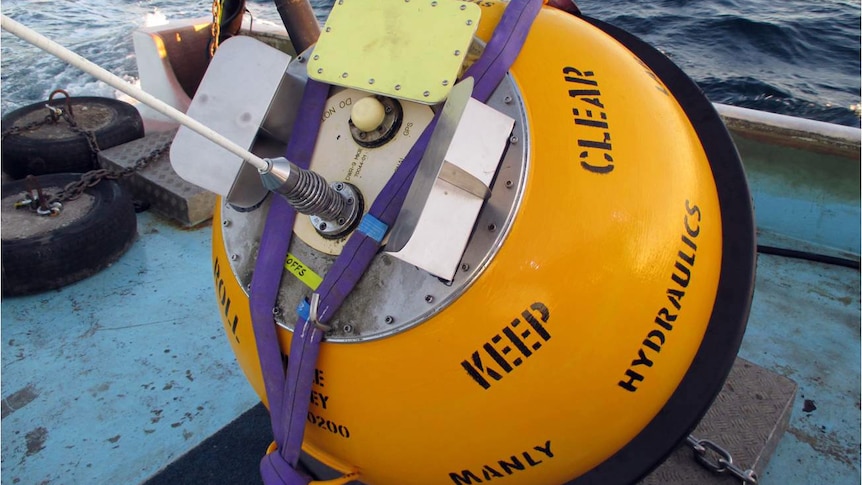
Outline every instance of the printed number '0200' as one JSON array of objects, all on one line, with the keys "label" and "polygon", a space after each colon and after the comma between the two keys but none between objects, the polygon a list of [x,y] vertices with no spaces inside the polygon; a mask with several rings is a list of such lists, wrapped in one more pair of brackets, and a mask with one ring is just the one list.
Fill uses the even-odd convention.
[{"label": "printed number '0200'", "polygon": [[350,434],[349,430],[345,425],[340,425],[322,417],[314,414],[311,412],[307,412],[307,421],[313,425],[345,438],[349,438]]}]

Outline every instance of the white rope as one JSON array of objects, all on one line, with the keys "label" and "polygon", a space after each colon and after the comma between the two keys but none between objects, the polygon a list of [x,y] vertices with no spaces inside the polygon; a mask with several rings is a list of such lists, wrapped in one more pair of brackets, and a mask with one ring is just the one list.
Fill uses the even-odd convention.
[{"label": "white rope", "polygon": [[260,171],[268,170],[269,163],[199,122],[137,87],[132,85],[97,65],[27,27],[13,20],[5,15],[0,14],[0,27],[25,41],[30,43],[39,48],[134,98],[194,131],[241,158],[252,165]]}]

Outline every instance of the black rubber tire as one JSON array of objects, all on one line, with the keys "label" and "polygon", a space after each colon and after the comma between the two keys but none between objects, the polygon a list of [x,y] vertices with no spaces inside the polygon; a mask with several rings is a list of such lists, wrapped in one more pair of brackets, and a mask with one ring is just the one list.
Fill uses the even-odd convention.
[{"label": "black rubber tire", "polygon": [[[87,189],[81,198],[66,202],[62,213],[56,217],[39,216],[26,209],[16,209],[12,206],[26,190],[26,181],[14,181],[2,185],[2,238],[0,242],[2,253],[2,296],[25,295],[59,288],[93,275],[116,261],[132,245],[137,233],[137,221],[130,195],[116,181],[104,180],[95,186]],[[35,178],[44,191],[53,193],[67,184],[80,178],[80,174],[51,174]],[[27,218],[39,218],[38,222]],[[28,226],[30,222],[37,225]]]},{"label": "black rubber tire", "polygon": [[[90,146],[83,135],[72,130],[65,121],[61,120],[55,124],[45,125],[17,135],[9,134],[2,141],[2,170],[14,179],[23,178],[27,175],[40,175],[54,173],[85,172],[97,167]],[[128,103],[115,99],[99,97],[78,97],[71,100],[72,111],[75,119],[82,128],[94,132],[98,146],[103,150],[143,137],[144,133],[143,121],[137,109]],[[43,119],[48,113],[44,102],[29,105],[14,111],[2,118],[2,125],[4,132],[13,127],[22,127],[31,122]],[[49,104],[59,107],[65,106],[65,97],[59,96]]]}]

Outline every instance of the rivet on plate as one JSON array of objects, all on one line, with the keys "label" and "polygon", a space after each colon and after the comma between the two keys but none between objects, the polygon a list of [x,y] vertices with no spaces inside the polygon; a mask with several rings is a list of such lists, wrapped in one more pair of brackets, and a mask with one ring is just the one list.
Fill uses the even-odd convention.
[{"label": "rivet on plate", "polygon": [[505,96],[503,101],[504,101],[505,104],[509,104],[512,103],[513,99],[511,96]]},{"label": "rivet on plate", "polygon": [[512,135],[509,140],[511,144],[517,144],[519,140],[517,136],[513,135]]},{"label": "rivet on plate", "polygon": [[343,78],[347,78],[348,77],[348,73],[347,72],[343,72],[345,73],[342,73],[341,77]]},{"label": "rivet on plate", "polygon": [[375,80],[372,78],[368,80],[368,84],[372,85],[373,83],[374,85]]},{"label": "rivet on plate", "polygon": [[400,84],[396,84],[394,88],[397,92],[398,91],[401,89],[401,85]]},{"label": "rivet on plate", "polygon": [[319,55],[315,54],[313,57],[314,60],[318,60],[319,59]]},{"label": "rivet on plate", "polygon": [[426,303],[433,303],[434,299],[435,298],[431,295],[426,295],[425,298]]},{"label": "rivet on plate", "polygon": [[326,27],[325,30],[325,32],[329,32],[331,31],[331,27]]},{"label": "rivet on plate", "polygon": [[512,188],[514,185],[513,181],[509,180],[508,179],[505,183],[505,187],[508,188]]},{"label": "rivet on plate", "polygon": [[487,228],[489,232],[493,232],[497,229],[496,224],[492,223],[488,225]]},{"label": "rivet on plate", "polygon": [[466,9],[466,5],[461,5],[460,7],[460,11],[461,9],[462,11]]},{"label": "rivet on plate", "polygon": [[231,253],[230,258],[233,261],[237,261],[239,259],[239,255],[237,254],[232,254]]},{"label": "rivet on plate", "polygon": [[318,68],[317,73],[320,74],[323,72],[323,68]]},{"label": "rivet on plate", "polygon": [[436,7],[437,6],[437,2],[436,1],[432,1],[431,4],[432,7]]},{"label": "rivet on plate", "polygon": [[449,83],[449,81],[447,80],[443,80],[442,83],[443,86],[447,86]]},{"label": "rivet on plate", "polygon": [[222,223],[224,227],[229,227],[231,223],[231,221],[226,219]]},{"label": "rivet on plate", "polygon": [[424,91],[423,94],[424,97],[428,97],[430,96],[430,92],[428,91]]},{"label": "rivet on plate", "polygon": [[466,21],[466,25],[471,26],[473,24],[473,20],[472,19],[469,19]]},{"label": "rivet on plate", "polygon": [[460,50],[455,50],[454,53],[455,56],[460,56],[461,52]]},{"label": "rivet on plate", "polygon": [[467,263],[462,263],[460,269],[461,267],[461,270],[466,272],[467,271],[470,269],[470,265]]},{"label": "rivet on plate", "polygon": [[[392,316],[388,316],[388,314],[385,318],[385,322],[386,324],[390,324],[394,323],[394,319]],[[408,1],[410,0],[405,0]]]}]

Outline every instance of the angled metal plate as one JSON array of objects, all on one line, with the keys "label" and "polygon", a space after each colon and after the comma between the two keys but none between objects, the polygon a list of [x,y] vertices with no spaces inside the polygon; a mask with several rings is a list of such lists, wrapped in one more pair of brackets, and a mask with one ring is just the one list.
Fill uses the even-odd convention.
[{"label": "angled metal plate", "polygon": [[455,274],[485,201],[491,193],[489,188],[503,158],[514,124],[514,119],[470,97],[473,85],[471,77],[455,86],[446,103],[431,138],[428,149],[420,164],[386,248],[387,253],[449,282]]},{"label": "angled metal plate", "polygon": [[435,104],[444,100],[452,89],[479,22],[480,9],[476,4],[454,0],[337,0],[327,21],[308,64],[308,77],[319,81],[427,104]]},{"label": "angled metal plate", "polygon": [[[290,133],[304,83],[288,72],[291,57],[249,36],[236,36],[224,42],[213,58],[188,109],[187,114],[239,145],[261,156],[276,156],[282,154]],[[171,164],[178,175],[188,182],[226,197],[229,203],[249,209],[259,203],[268,193],[262,184],[256,168],[186,127],[179,127],[170,151]]]},{"label": "angled metal plate", "polygon": [[464,111],[472,94],[474,83],[473,78],[467,78],[456,85],[448,99],[444,105],[436,126],[423,156],[418,167],[417,171],[395,223],[390,233],[386,250],[395,252],[403,249],[415,230],[420,216],[437,177]]}]

